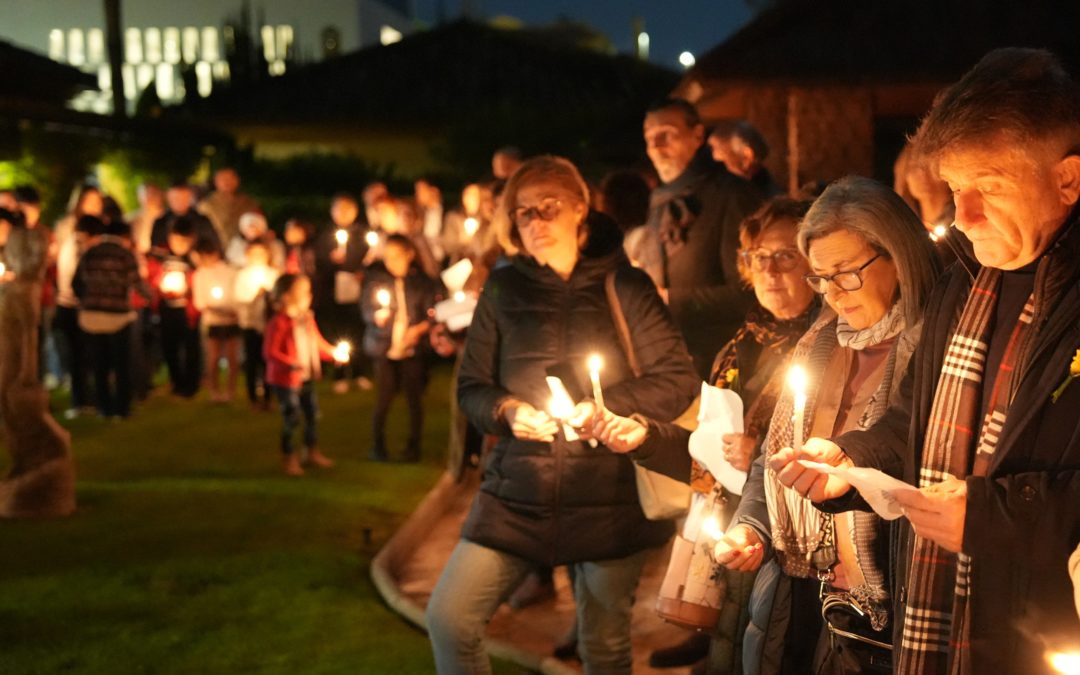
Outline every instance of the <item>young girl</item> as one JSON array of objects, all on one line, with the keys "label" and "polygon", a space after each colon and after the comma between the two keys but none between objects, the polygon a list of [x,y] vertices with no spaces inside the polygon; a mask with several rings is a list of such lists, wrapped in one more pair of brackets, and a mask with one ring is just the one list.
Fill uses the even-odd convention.
[{"label": "young girl", "polygon": [[266,242],[255,240],[247,245],[245,265],[237,272],[234,293],[240,327],[243,332],[244,366],[247,393],[251,406],[266,410],[269,406],[271,391],[265,380],[265,363],[262,352],[264,336],[267,320],[267,296],[278,277],[278,271],[270,265],[270,252]]},{"label": "young girl", "polygon": [[[215,242],[200,239],[195,248],[197,268],[193,276],[193,296],[195,307],[200,313],[207,344],[205,366],[211,400],[215,402],[230,402],[234,396],[238,374],[238,357],[241,332],[234,295],[236,270],[223,260],[220,251]],[[227,362],[227,385],[223,392],[220,383],[219,362],[223,357]]]},{"label": "young girl", "polygon": [[410,432],[404,455],[405,461],[417,461],[420,456],[420,444],[423,420],[422,397],[427,377],[427,355],[423,350],[424,338],[430,328],[429,312],[435,304],[436,283],[416,266],[417,251],[412,241],[404,235],[392,234],[385,240],[383,262],[375,264],[367,273],[362,301],[362,309],[366,327],[364,341],[365,353],[372,358],[376,376],[377,401],[373,422],[373,445],[369,456],[376,461],[386,461],[385,424],[391,403],[399,390],[404,388],[410,413]]},{"label": "young girl", "polygon": [[306,276],[288,273],[281,276],[274,285],[275,313],[266,328],[263,354],[266,361],[266,380],[280,402],[283,419],[281,442],[284,470],[287,475],[299,476],[304,474],[300,459],[294,451],[292,437],[302,412],[304,419],[304,441],[307,452],[307,461],[320,467],[330,467],[335,463],[316,448],[317,440],[316,429],[317,403],[313,382],[321,375],[320,363],[323,359],[342,363],[348,360],[347,354],[335,350],[318,331],[311,310],[312,295],[310,281]]}]

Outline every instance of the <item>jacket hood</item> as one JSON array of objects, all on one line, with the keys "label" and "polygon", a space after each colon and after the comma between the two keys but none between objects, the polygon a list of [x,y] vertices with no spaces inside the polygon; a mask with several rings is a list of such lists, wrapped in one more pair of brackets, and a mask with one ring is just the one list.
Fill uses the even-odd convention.
[{"label": "jacket hood", "polygon": [[[568,283],[573,286],[588,285],[628,262],[623,246],[623,235],[617,224],[609,217],[597,211],[591,210],[585,220],[589,231],[588,238]],[[513,267],[533,280],[547,284],[560,284],[564,283],[550,267],[541,264],[534,258],[524,252],[513,257],[512,261]]]}]

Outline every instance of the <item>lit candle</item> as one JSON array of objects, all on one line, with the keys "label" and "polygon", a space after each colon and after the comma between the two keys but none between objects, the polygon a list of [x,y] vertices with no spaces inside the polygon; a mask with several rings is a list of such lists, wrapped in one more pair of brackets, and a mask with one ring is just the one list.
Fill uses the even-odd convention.
[{"label": "lit candle", "polygon": [[173,294],[183,294],[186,290],[186,277],[183,272],[174,270],[167,273],[163,276],[160,284],[160,288],[162,292]]},{"label": "lit candle", "polygon": [[365,236],[365,241],[368,246],[373,248],[379,244],[379,236],[377,232],[373,230],[369,230]]},{"label": "lit candle", "polygon": [[724,537],[724,533],[720,526],[719,518],[715,514],[711,514],[702,521],[701,532],[705,534],[712,542],[718,542]]},{"label": "lit candle", "polygon": [[347,245],[349,237],[348,231],[344,229],[338,229],[335,233],[335,238],[339,248],[343,248]]},{"label": "lit candle", "polygon": [[945,237],[948,233],[948,228],[944,225],[936,225],[930,233],[929,236],[932,241],[936,242]]},{"label": "lit candle", "polygon": [[1080,652],[1051,652],[1046,656],[1051,665],[1057,672],[1069,675],[1080,675]]},{"label": "lit candle", "polygon": [[391,302],[391,292],[387,289],[383,288],[378,290],[376,293],[376,300],[380,307],[385,309],[389,307]]},{"label": "lit candle", "polygon": [[793,418],[793,431],[794,435],[792,447],[797,450],[801,450],[803,443],[803,432],[806,400],[807,374],[801,366],[795,365],[789,369],[787,376],[787,385],[792,390],[794,411]]},{"label": "lit candle", "polygon": [[463,303],[466,299],[466,295],[464,291],[456,291],[453,295],[453,300],[458,303]]},{"label": "lit candle", "polygon": [[575,405],[561,379],[553,376],[547,376],[546,381],[551,392],[552,396],[548,407],[548,411],[552,418],[561,423],[567,441],[573,441],[578,440],[579,436],[567,422],[574,415]]},{"label": "lit candle", "polygon": [[211,296],[213,300],[217,301],[221,301],[224,297],[224,290],[220,287],[213,287],[211,291]]},{"label": "lit candle", "polygon": [[474,217],[468,217],[464,220],[463,227],[467,239],[471,239],[475,235],[479,228],[479,220]]},{"label": "lit candle", "polygon": [[349,361],[351,352],[351,344],[347,341],[341,340],[335,346],[333,352],[334,360],[340,363],[345,363]]},{"label": "lit candle", "polygon": [[6,266],[4,263],[0,263],[0,276],[4,275],[6,272]]},{"label": "lit candle", "polygon": [[594,400],[599,409],[604,409],[605,405],[600,380],[600,371],[603,365],[603,361],[600,355],[594,354],[587,359],[587,366],[589,371]]}]

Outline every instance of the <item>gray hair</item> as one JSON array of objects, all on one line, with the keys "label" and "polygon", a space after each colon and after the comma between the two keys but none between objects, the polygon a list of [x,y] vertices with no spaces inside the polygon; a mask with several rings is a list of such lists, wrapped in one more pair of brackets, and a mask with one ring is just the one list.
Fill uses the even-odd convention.
[{"label": "gray hair", "polygon": [[848,176],[830,185],[812,205],[798,231],[798,248],[806,256],[812,241],[837,231],[848,231],[861,237],[874,249],[892,260],[897,270],[901,308],[908,328],[920,321],[925,303],[941,270],[941,265],[922,222],[898,194],[876,181],[858,176]]}]

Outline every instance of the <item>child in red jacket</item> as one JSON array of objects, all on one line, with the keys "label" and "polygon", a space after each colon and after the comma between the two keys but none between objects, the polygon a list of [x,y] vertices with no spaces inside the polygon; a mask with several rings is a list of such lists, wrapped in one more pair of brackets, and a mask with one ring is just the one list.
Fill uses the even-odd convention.
[{"label": "child in red jacket", "polygon": [[307,461],[319,467],[330,467],[335,463],[316,449],[317,437],[316,431],[317,403],[314,384],[321,374],[320,361],[347,362],[347,353],[330,345],[317,329],[311,309],[312,295],[310,280],[306,276],[295,274],[283,274],[274,285],[275,314],[267,325],[264,340],[264,355],[266,362],[266,384],[272,387],[280,403],[283,420],[281,444],[285,474],[298,477],[304,473],[300,459],[293,450],[292,438],[302,412],[304,420],[304,441],[307,452]]}]

